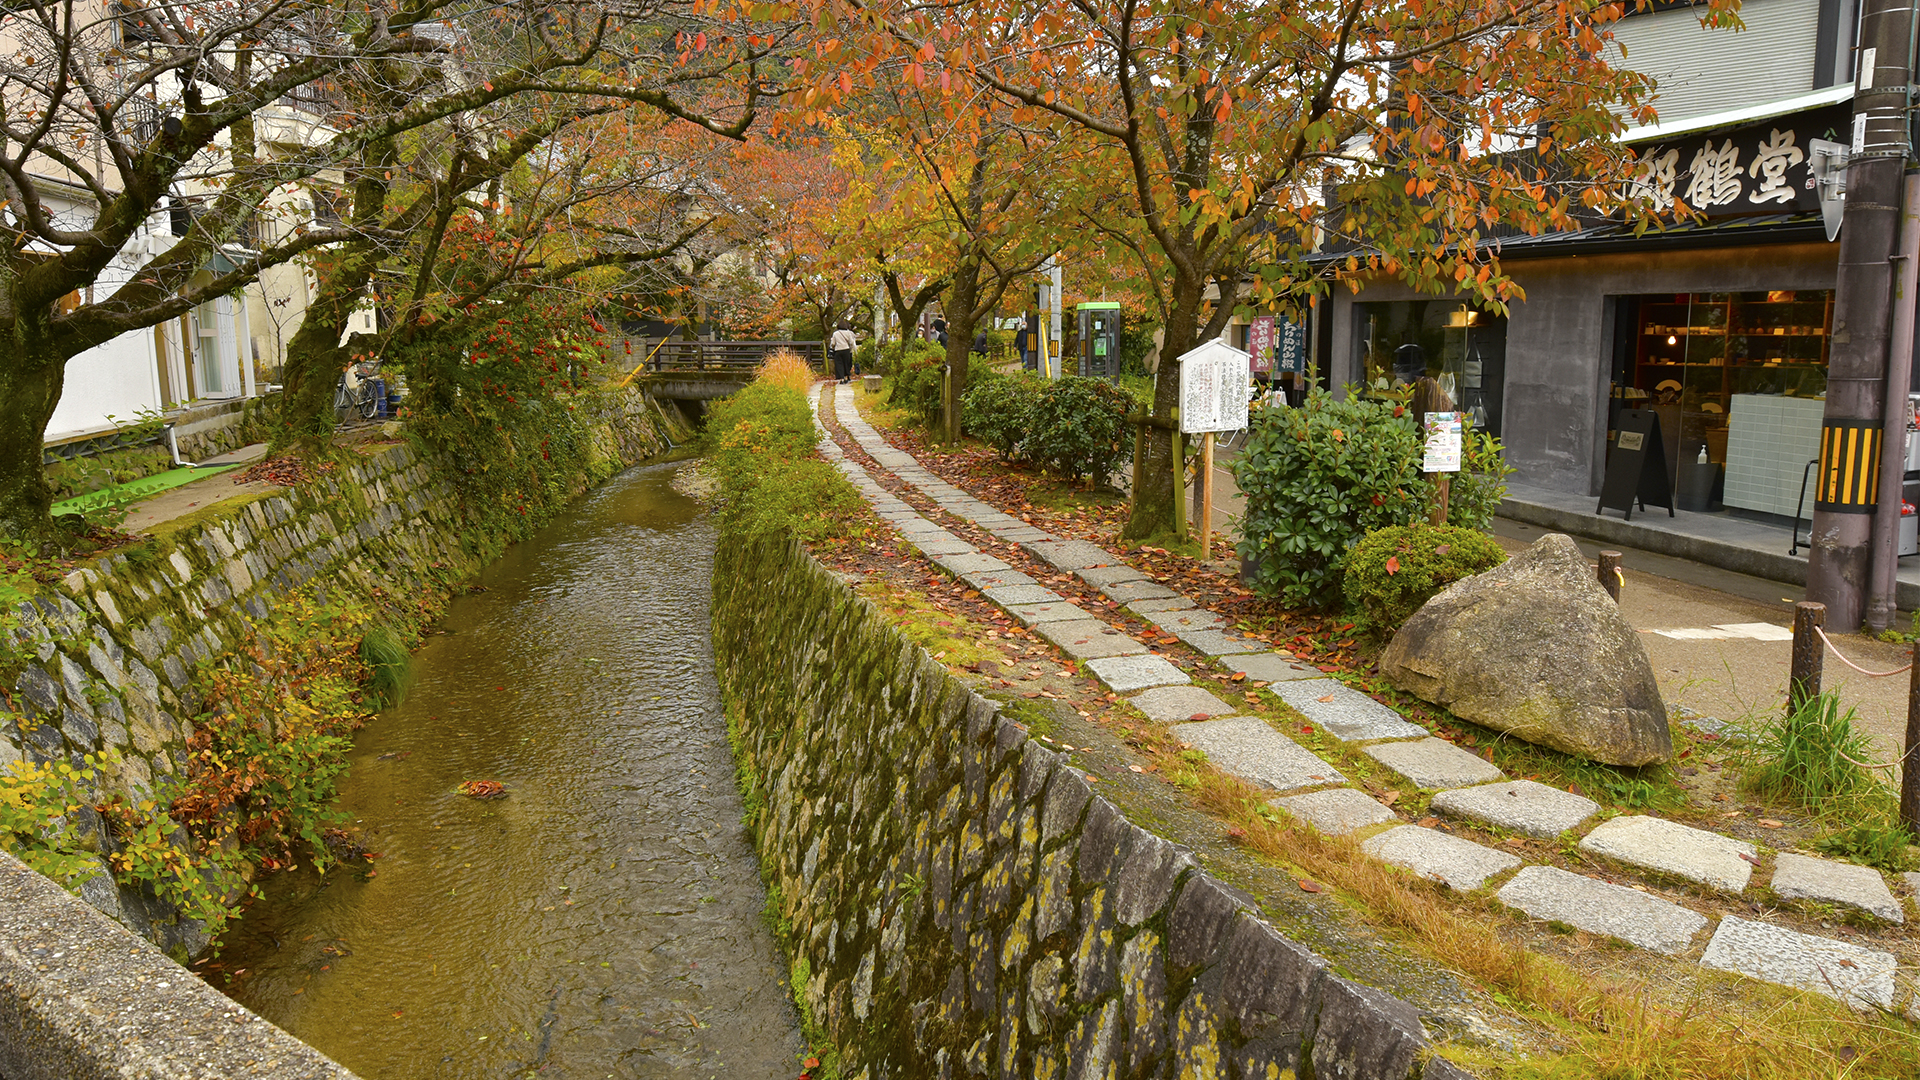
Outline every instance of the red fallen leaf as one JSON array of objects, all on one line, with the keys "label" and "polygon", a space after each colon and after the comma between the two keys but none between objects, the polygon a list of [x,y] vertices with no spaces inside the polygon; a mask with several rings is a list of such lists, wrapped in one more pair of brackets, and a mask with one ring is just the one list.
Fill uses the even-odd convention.
[{"label": "red fallen leaf", "polygon": [[1247,834],[1244,828],[1236,826],[1231,826],[1225,832],[1230,838],[1239,839],[1245,838]]},{"label": "red fallen leaf", "polygon": [[1756,867],[1760,865],[1760,860],[1757,858],[1744,852],[1740,852],[1738,856]]},{"label": "red fallen leaf", "polygon": [[1310,725],[1303,725],[1300,731],[1304,734],[1311,734],[1314,732],[1314,728]]},{"label": "red fallen leaf", "polygon": [[820,1059],[815,1056],[810,1056],[803,1062],[803,1066],[809,1070],[820,1067],[821,1063]]},{"label": "red fallen leaf", "polygon": [[1391,556],[1386,561],[1384,565],[1387,573],[1391,576],[1397,573],[1400,567],[1397,556]]},{"label": "red fallen leaf", "polygon": [[1302,879],[1298,883],[1301,890],[1310,893],[1320,893],[1324,891],[1324,886],[1310,880]]},{"label": "red fallen leaf", "polygon": [[1210,714],[1203,712],[1198,712],[1190,715],[1189,721],[1204,721],[1210,719]]}]

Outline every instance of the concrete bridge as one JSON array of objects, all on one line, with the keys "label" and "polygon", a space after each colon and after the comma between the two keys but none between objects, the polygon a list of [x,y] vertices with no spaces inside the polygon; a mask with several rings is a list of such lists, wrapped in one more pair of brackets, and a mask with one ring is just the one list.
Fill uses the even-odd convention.
[{"label": "concrete bridge", "polygon": [[657,346],[634,374],[654,397],[685,401],[706,401],[728,396],[753,379],[756,370],[771,353],[785,350],[798,354],[817,370],[825,370],[825,343],[820,341],[689,341],[669,339]]}]

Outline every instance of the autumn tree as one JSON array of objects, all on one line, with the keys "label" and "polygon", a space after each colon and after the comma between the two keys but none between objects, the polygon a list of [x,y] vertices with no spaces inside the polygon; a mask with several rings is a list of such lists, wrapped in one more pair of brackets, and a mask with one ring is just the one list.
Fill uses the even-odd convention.
[{"label": "autumn tree", "polygon": [[1333,277],[1384,274],[1431,293],[1457,291],[1498,308],[1518,294],[1488,241],[1500,235],[1569,228],[1580,211],[1605,212],[1619,207],[1631,154],[1611,141],[1626,119],[1650,120],[1648,79],[1607,66],[1603,36],[1624,7],[1598,0],[1423,0],[1387,5],[1341,0],[1298,5],[1229,4],[1194,0],[985,0],[959,5],[807,0],[814,21],[829,28],[810,68],[816,108],[832,108],[891,79],[937,87],[949,97],[955,129],[1001,118],[1050,132],[1057,144],[1048,178],[1062,204],[1135,255],[1160,310],[1166,336],[1144,457],[1135,462],[1134,502],[1125,535],[1141,538],[1173,525],[1173,433],[1180,355],[1223,329],[1236,306],[1249,298],[1297,303],[1327,283],[1307,261],[1326,230],[1361,242]]}]

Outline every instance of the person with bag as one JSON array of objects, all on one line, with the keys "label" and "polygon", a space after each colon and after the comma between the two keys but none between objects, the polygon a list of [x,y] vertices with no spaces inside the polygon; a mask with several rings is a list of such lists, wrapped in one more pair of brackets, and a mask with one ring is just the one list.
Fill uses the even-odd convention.
[{"label": "person with bag", "polygon": [[857,337],[849,325],[843,322],[833,331],[829,341],[829,350],[832,361],[833,376],[838,383],[844,384],[850,381],[853,357],[857,344]]}]

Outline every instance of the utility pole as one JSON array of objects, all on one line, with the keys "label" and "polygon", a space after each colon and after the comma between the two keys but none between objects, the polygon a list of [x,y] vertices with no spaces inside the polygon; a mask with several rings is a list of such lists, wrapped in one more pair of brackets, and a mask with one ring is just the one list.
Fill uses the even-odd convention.
[{"label": "utility pole", "polygon": [[1845,209],[1839,244],[1838,270],[1806,599],[1826,605],[1829,626],[1850,631],[1862,625],[1871,569],[1872,514],[1877,503],[1894,279],[1893,257],[1898,233],[1903,174],[1909,148],[1907,116],[1915,0],[1864,0]]}]

